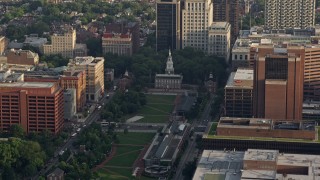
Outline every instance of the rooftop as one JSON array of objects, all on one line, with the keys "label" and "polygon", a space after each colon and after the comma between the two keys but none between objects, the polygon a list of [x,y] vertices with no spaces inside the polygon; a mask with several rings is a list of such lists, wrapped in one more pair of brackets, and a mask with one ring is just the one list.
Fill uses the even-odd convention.
[{"label": "rooftop", "polygon": [[[249,149],[246,151],[236,151],[204,150],[198,164],[193,180],[210,180],[212,179],[221,180],[260,179],[266,180],[283,179],[309,180],[320,179],[320,157],[316,155],[290,154],[281,153],[277,150]],[[254,166],[246,166],[246,164],[250,162],[251,159],[261,165],[265,163],[265,161],[272,161],[276,164],[275,169],[266,170],[262,170]]]},{"label": "rooftop", "polygon": [[222,30],[224,31],[229,29],[230,28],[230,24],[227,22],[212,22],[211,27],[210,25],[210,30]]},{"label": "rooftop", "polygon": [[0,88],[5,87],[13,87],[30,88],[49,88],[53,86],[54,86],[55,83],[45,82],[15,82],[13,83],[0,83]]},{"label": "rooftop", "polygon": [[102,61],[104,61],[104,58],[102,57],[97,57],[87,56],[85,57],[77,57],[73,59],[71,59],[69,64],[72,63],[70,64],[81,65],[94,65],[99,62]]},{"label": "rooftop", "polygon": [[253,87],[253,69],[250,69],[238,68],[236,72],[232,72],[229,77],[226,87],[227,88],[241,87],[242,88],[248,88],[252,89]]}]

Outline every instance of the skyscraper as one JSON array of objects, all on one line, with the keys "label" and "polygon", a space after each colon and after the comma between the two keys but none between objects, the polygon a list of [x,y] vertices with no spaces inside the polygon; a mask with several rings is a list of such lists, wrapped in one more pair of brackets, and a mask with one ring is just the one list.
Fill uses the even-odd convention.
[{"label": "skyscraper", "polygon": [[157,16],[156,19],[157,24],[156,31],[156,49],[157,51],[166,49],[170,49],[174,50],[176,49],[180,49],[180,26],[181,28],[180,21],[180,0],[157,0],[156,7],[156,12]]},{"label": "skyscraper", "polygon": [[234,43],[238,35],[239,31],[239,0],[212,0],[213,4],[213,21],[225,21],[230,23],[231,25],[231,40],[232,44]]},{"label": "skyscraper", "polygon": [[315,19],[315,0],[265,0],[265,24],[266,28],[274,29],[297,28],[304,28],[309,27],[314,25]]},{"label": "skyscraper", "polygon": [[184,9],[182,9],[182,48],[184,48],[188,46],[207,52],[208,50],[208,29],[210,25],[211,27],[213,15],[213,5],[211,0],[185,0]]},{"label": "skyscraper", "polygon": [[304,76],[303,72],[304,66],[304,47],[297,46],[291,47],[274,47],[271,45],[260,45],[258,49],[255,60],[254,77],[254,84],[253,113],[256,118],[268,118],[280,120],[298,120],[302,119],[303,88],[303,82]]}]

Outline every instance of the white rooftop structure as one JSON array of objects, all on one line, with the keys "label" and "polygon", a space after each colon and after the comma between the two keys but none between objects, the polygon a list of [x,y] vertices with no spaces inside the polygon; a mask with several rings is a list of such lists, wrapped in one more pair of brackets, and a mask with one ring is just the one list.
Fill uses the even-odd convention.
[{"label": "white rooftop structure", "polygon": [[237,87],[245,87],[252,88],[253,86],[253,69],[245,68],[238,68],[236,72],[232,72],[230,75],[227,83],[226,88]]}]

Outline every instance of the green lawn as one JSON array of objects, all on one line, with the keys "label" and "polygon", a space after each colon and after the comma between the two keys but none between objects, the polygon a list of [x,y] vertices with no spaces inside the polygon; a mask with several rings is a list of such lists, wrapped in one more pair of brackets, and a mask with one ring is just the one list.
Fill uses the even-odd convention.
[{"label": "green lawn", "polygon": [[99,177],[103,180],[123,180],[134,179],[132,178],[128,178],[131,177],[132,170],[131,172],[131,170],[116,168],[108,168],[108,171],[104,169],[100,169],[97,171],[99,175]]},{"label": "green lawn", "polygon": [[146,133],[130,132],[130,128],[129,131],[127,134],[121,133],[117,133],[119,141],[119,144],[127,144],[144,145],[150,143],[155,135],[154,133]]},{"label": "green lawn", "polygon": [[211,126],[210,130],[208,134],[211,135],[217,134],[216,133],[216,131],[218,123],[217,122],[213,122]]},{"label": "green lawn", "polygon": [[[105,165],[104,169],[100,169],[98,172],[101,179],[120,180],[122,180],[135,179],[131,177],[132,173],[132,166],[135,161],[144,147],[143,145],[145,145],[151,142],[155,134],[153,133],[141,133],[129,132],[128,134],[120,133],[118,133],[119,145],[117,148],[115,156],[107,163]],[[150,180],[150,178],[144,177],[143,177],[139,179],[146,180]],[[137,145],[139,146],[134,146],[122,145],[120,144],[128,144]],[[118,167],[109,167],[111,166],[120,166]]]},{"label": "green lawn", "polygon": [[168,95],[170,96],[160,95],[147,95],[147,104],[140,109],[140,110],[137,114],[142,116],[145,117],[135,122],[142,123],[165,123],[169,120],[168,118],[174,107],[174,103],[176,96]]},{"label": "green lawn", "polygon": [[131,167],[135,160],[136,160],[140,153],[143,148],[142,145],[139,149],[139,147],[135,147],[133,148],[138,148],[138,150],[133,150],[132,152],[132,146],[124,146],[121,148],[125,148],[128,150],[125,152],[122,151],[122,154],[121,154],[117,152],[114,158],[113,158],[104,166],[118,166],[127,167]]}]

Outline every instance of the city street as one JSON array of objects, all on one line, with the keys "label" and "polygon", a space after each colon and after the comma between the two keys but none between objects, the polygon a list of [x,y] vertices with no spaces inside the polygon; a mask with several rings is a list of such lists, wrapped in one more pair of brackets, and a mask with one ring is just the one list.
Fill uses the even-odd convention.
[{"label": "city street", "polygon": [[[182,180],[183,178],[182,172],[186,163],[190,161],[193,161],[194,158],[197,157],[198,153],[197,152],[195,138],[193,139],[195,140],[190,141],[180,161],[176,171],[175,175],[173,179],[176,180]],[[210,115],[211,105],[213,101],[214,96],[212,96],[206,106],[201,116],[200,120],[196,120],[192,123],[191,128],[191,129],[198,126],[199,125],[207,125],[211,118]]]},{"label": "city street", "polygon": [[[56,150],[53,158],[49,160],[50,164],[49,162],[41,171],[40,170],[38,175],[32,178],[33,179],[38,179],[40,175],[44,175],[53,167],[59,164],[59,159],[58,154],[62,151],[64,151],[68,149],[72,151],[73,149],[72,143],[73,145],[73,143],[76,139],[79,133],[80,133],[93,122],[98,120],[100,118],[100,114],[101,110],[96,109],[90,114],[89,114],[86,120],[81,129],[77,134],[75,137],[70,137],[64,145]],[[110,97],[107,99],[105,96],[104,98],[100,100],[99,104],[105,104],[109,102],[113,95],[113,93],[109,93]]]}]

